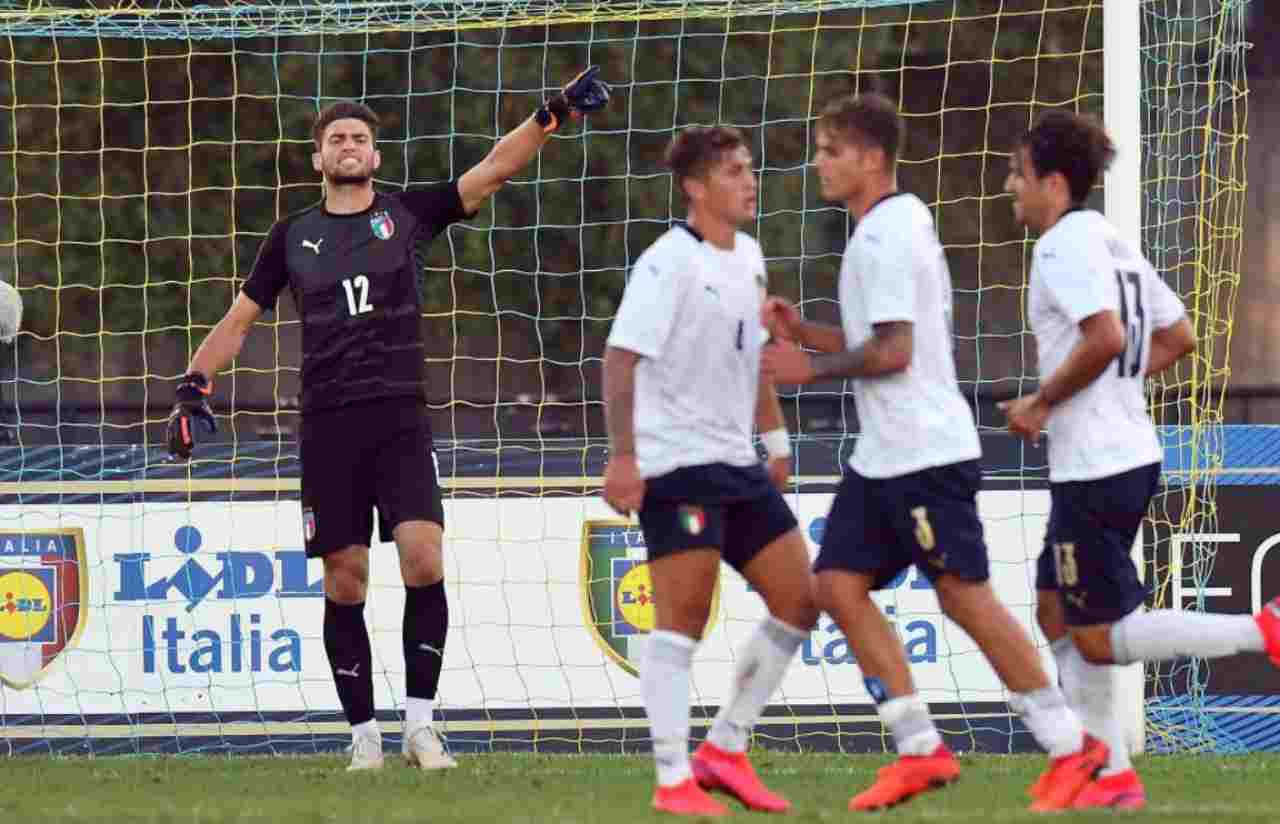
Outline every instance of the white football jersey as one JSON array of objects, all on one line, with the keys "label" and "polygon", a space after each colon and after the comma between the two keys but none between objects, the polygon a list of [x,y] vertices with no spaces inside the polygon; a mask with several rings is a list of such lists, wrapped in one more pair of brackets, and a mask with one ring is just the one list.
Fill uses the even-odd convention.
[{"label": "white football jersey", "polygon": [[1081,339],[1080,321],[1107,309],[1116,312],[1125,330],[1126,347],[1095,381],[1052,409],[1048,421],[1050,479],[1056,482],[1100,479],[1162,460],[1162,451],[1154,425],[1148,415],[1144,387],[1153,331],[1174,325],[1186,314],[1182,303],[1145,258],[1127,245],[1099,212],[1084,209],[1068,212],[1038,240],[1034,247],[1028,303],[1029,322],[1036,340],[1042,383],[1062,366]]},{"label": "white football jersey", "polygon": [[915,195],[900,193],[883,198],[860,219],[843,255],[839,283],[839,300],[846,345],[851,352],[872,337],[874,324],[903,320],[913,323],[913,356],[907,370],[890,375],[852,381],[861,434],[849,463],[856,472],[868,478],[886,478],[981,457],[981,448],[972,414],[957,385],[952,338],[952,287],[948,266],[928,208]]},{"label": "white football jersey", "polygon": [[649,479],[683,467],[719,463],[745,467],[760,462],[752,441],[759,378],[761,346],[766,336],[759,317],[767,283],[765,263],[758,243],[746,233],[736,232],[733,251],[724,251],[700,239],[690,228],[679,224],[660,237],[636,261],[609,335],[607,345],[641,354],[636,370],[634,418],[637,460],[641,476]]}]

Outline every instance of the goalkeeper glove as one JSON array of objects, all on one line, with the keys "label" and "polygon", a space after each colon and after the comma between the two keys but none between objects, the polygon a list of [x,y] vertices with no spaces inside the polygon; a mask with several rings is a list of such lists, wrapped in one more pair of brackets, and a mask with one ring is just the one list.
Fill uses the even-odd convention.
[{"label": "goalkeeper glove", "polygon": [[179,460],[189,460],[196,441],[193,421],[201,421],[210,435],[216,432],[216,422],[207,399],[213,387],[203,374],[194,372],[185,374],[176,392],[176,402],[168,420],[167,429],[168,448],[170,455]]},{"label": "goalkeeper glove", "polygon": [[611,89],[610,84],[597,78],[600,68],[594,65],[581,72],[555,96],[548,100],[544,104],[535,114],[535,119],[545,132],[552,132],[568,119],[576,119],[582,114],[594,112],[604,107],[609,100]]}]

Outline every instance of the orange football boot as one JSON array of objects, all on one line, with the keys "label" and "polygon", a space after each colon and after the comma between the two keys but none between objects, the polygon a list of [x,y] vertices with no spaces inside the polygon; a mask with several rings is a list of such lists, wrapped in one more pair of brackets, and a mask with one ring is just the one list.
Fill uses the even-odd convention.
[{"label": "orange football boot", "polygon": [[691,777],[674,786],[658,786],[655,790],[651,806],[656,810],[676,815],[700,817],[721,817],[729,814],[729,808],[710,796],[700,787],[695,779]]},{"label": "orange football boot", "polygon": [[1124,810],[1141,810],[1146,804],[1145,788],[1135,770],[1130,769],[1110,776],[1099,777],[1087,785],[1077,796],[1072,805],[1072,809],[1109,808]]},{"label": "orange football boot", "polygon": [[896,761],[878,771],[876,782],[869,788],[851,799],[848,806],[851,811],[877,811],[900,804],[925,791],[940,788],[957,780],[960,770],[959,763],[945,745],[941,745],[929,756],[902,756]]},{"label": "orange football boot", "polygon": [[692,756],[691,763],[693,774],[702,788],[709,790],[722,790],[734,796],[750,809],[767,812],[785,812],[792,806],[788,800],[768,789],[758,777],[746,754],[722,750],[705,740]]},{"label": "orange football boot", "polygon": [[1068,809],[1086,785],[1090,783],[1107,762],[1109,757],[1109,749],[1104,742],[1086,733],[1081,749],[1073,754],[1052,760],[1048,771],[1040,777],[1030,791],[1037,794],[1030,810],[1040,812]]}]

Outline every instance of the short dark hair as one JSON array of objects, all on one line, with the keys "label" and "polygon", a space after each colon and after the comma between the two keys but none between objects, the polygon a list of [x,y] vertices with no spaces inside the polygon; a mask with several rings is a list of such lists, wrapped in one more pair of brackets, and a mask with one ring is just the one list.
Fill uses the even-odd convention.
[{"label": "short dark hair", "polygon": [[892,169],[896,166],[904,129],[896,104],[886,96],[878,93],[866,93],[837,98],[826,105],[820,114],[818,123],[819,128],[838,135],[863,147],[881,149],[885,155],[887,168]]},{"label": "short dark hair", "polygon": [[1027,147],[1037,176],[1042,177],[1057,172],[1062,174],[1069,185],[1073,203],[1083,203],[1100,176],[1110,165],[1115,155],[1115,148],[1102,123],[1094,116],[1063,110],[1049,110],[1039,116],[1030,130],[1023,135],[1018,145]]},{"label": "short dark hair", "polygon": [[380,122],[379,118],[375,112],[364,104],[353,101],[344,100],[333,103],[326,107],[318,113],[313,126],[313,142],[319,151],[325,130],[332,122],[342,119],[352,118],[361,120],[367,124],[376,143]]},{"label": "short dark hair", "polygon": [[740,130],[731,126],[692,126],[684,128],[673,137],[666,150],[663,163],[672,173],[678,188],[683,193],[682,183],[686,178],[702,176],[726,153],[746,144],[746,139]]}]

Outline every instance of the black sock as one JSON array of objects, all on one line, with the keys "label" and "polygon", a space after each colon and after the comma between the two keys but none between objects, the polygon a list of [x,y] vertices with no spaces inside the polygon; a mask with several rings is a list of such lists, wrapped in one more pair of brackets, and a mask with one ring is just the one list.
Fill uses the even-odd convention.
[{"label": "black sock", "polygon": [[348,722],[353,726],[373,719],[374,711],[371,644],[363,616],[364,604],[343,605],[326,598],[324,618],[324,642],[340,701]]},{"label": "black sock", "polygon": [[448,628],[448,606],[443,579],[435,584],[422,587],[406,587],[406,595],[402,637],[406,669],[406,691],[409,698],[435,699],[441,674],[442,660]]}]

